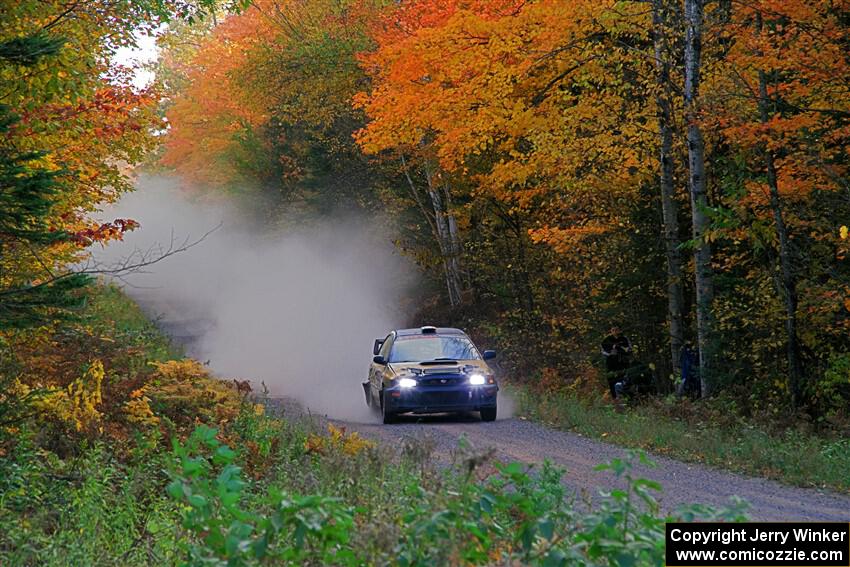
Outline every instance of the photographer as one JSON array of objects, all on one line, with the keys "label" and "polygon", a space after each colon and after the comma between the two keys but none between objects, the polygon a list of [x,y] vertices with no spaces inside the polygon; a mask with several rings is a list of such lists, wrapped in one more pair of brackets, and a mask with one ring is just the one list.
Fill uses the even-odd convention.
[{"label": "photographer", "polygon": [[619,327],[615,326],[610,329],[610,334],[602,341],[601,346],[602,354],[605,360],[608,383],[612,399],[615,400],[618,398],[617,383],[624,381],[625,370],[629,368],[632,349],[629,339],[624,335]]}]

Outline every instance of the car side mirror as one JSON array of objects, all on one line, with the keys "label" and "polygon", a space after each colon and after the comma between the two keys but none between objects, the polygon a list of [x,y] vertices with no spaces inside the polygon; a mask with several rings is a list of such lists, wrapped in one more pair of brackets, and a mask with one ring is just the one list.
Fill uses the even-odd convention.
[{"label": "car side mirror", "polygon": [[373,355],[378,355],[379,352],[384,343],[384,339],[377,339],[374,341],[373,350]]},{"label": "car side mirror", "polygon": [[376,355],[374,356],[373,357],[373,362],[376,364],[382,365],[386,365],[387,363],[386,359],[381,355]]},{"label": "car side mirror", "polygon": [[497,354],[498,353],[494,350],[485,350],[483,353],[483,359],[486,360],[490,360],[495,358]]}]

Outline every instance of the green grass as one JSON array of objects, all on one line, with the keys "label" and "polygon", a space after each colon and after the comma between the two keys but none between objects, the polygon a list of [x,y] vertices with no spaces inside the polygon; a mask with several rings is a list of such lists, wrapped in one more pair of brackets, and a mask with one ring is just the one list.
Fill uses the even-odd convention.
[{"label": "green grass", "polygon": [[133,300],[126,295],[119,287],[113,284],[100,284],[86,288],[86,301],[82,316],[83,321],[105,336],[109,337],[124,346],[141,350],[148,360],[163,361],[184,356],[183,350],[162,333]]},{"label": "green grass", "polygon": [[828,440],[806,433],[789,430],[780,435],[771,434],[752,425],[719,426],[706,423],[692,424],[665,414],[653,405],[629,407],[620,412],[608,402],[588,403],[565,394],[535,395],[528,388],[514,386],[512,392],[517,400],[520,413],[549,425],[629,448],[643,449],[683,461],[699,463],[740,473],[771,478],[791,485],[828,488],[846,492],[850,490],[850,439]]}]

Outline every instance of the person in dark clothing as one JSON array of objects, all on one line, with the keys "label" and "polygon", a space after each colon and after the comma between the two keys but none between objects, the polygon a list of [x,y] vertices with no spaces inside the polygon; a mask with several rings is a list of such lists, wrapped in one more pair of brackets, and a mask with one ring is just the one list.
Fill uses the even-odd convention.
[{"label": "person in dark clothing", "polygon": [[689,340],[682,347],[680,351],[680,356],[681,380],[677,392],[677,396],[682,396],[687,395],[695,397],[699,397],[701,388],[699,376],[699,354],[697,350]]},{"label": "person in dark clothing", "polygon": [[624,379],[626,369],[630,367],[630,359],[632,348],[629,339],[622,332],[620,328],[615,326],[611,328],[610,333],[602,342],[601,347],[606,366],[608,382],[612,399],[617,399],[618,393],[616,385]]}]

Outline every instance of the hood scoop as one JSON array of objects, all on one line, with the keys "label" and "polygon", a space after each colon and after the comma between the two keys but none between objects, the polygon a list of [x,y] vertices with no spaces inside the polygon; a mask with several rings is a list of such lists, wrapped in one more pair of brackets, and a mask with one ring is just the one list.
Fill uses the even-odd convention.
[{"label": "hood scoop", "polygon": [[437,368],[432,368],[422,369],[422,374],[426,375],[430,375],[439,374],[441,375],[449,373],[457,373],[459,369],[455,366],[448,368],[443,367]]},{"label": "hood scoop", "polygon": [[447,360],[437,360],[423,361],[419,363],[422,366],[429,366],[444,365],[457,366],[457,361],[455,360],[445,359]]}]

